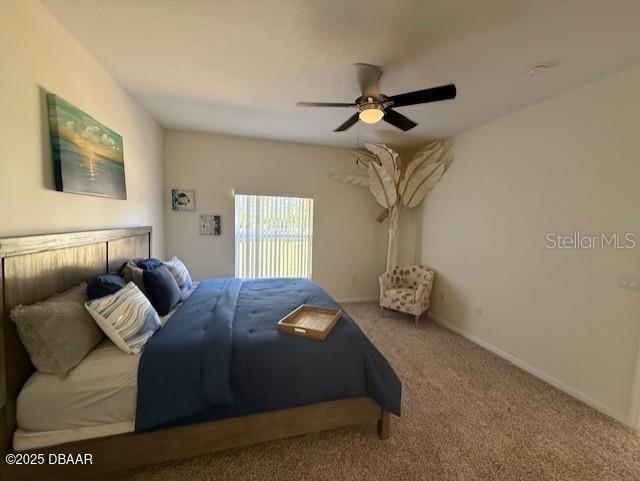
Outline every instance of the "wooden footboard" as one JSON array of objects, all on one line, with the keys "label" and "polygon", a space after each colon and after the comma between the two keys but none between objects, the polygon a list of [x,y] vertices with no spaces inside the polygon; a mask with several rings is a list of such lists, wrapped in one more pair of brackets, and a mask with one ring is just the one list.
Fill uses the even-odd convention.
[{"label": "wooden footboard", "polygon": [[[380,440],[389,438],[390,419],[389,412],[381,409],[375,402],[366,397],[334,401],[205,423],[196,424],[143,433],[133,433],[99,438],[22,452],[33,455],[44,454],[45,465],[8,465],[4,463],[1,479],[21,480],[32,479],[68,479],[74,476],[86,476],[123,470],[247,445],[359,424],[377,424]],[[91,456],[91,465],[49,465],[50,453],[57,455],[81,455],[84,460],[87,454]]]}]

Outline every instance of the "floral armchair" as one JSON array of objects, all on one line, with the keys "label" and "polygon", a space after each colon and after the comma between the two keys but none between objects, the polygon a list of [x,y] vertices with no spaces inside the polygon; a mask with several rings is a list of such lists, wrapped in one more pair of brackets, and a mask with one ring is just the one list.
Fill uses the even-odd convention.
[{"label": "floral armchair", "polygon": [[434,271],[422,265],[412,265],[410,266],[397,266],[386,272],[379,277],[380,295],[380,309],[384,310],[386,308],[414,315],[416,327],[421,316],[429,307],[431,293],[435,275]]}]

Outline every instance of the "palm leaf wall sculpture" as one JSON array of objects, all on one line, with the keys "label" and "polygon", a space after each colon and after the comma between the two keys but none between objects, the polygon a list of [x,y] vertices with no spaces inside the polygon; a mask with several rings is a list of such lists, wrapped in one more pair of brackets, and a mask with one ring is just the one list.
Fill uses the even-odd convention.
[{"label": "palm leaf wall sculpture", "polygon": [[398,196],[395,180],[392,173],[390,173],[382,166],[375,162],[370,162],[368,167],[369,177],[369,188],[371,192],[382,207],[390,210],[396,205]]},{"label": "palm leaf wall sculpture", "polygon": [[351,151],[356,159],[356,166],[368,172],[361,174],[331,174],[332,178],[342,182],[368,188],[378,203],[384,210],[377,218],[378,222],[382,222],[389,217],[389,233],[387,255],[387,270],[397,265],[399,222],[403,208],[412,208],[418,206],[441,179],[445,171],[443,156],[445,148],[443,140],[436,140],[428,144],[407,163],[400,162],[398,153],[384,144],[369,142],[365,143],[366,150],[356,149]]}]

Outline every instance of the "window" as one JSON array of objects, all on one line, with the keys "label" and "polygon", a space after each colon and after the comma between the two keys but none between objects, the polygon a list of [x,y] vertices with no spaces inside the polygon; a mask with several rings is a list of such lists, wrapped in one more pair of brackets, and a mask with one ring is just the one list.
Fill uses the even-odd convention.
[{"label": "window", "polygon": [[268,277],[302,277],[311,278],[312,264],[313,210],[313,198],[299,195],[250,193],[235,191],[235,276],[245,278]]}]

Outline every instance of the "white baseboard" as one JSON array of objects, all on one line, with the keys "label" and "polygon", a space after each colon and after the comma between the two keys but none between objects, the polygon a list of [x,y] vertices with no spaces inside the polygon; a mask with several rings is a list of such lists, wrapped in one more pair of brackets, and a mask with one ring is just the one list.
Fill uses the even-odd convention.
[{"label": "white baseboard", "polygon": [[340,304],[349,303],[358,303],[375,302],[379,301],[377,297],[354,297],[350,298],[339,298],[335,300]]},{"label": "white baseboard", "polygon": [[502,350],[478,337],[443,319],[429,312],[428,317],[444,327],[464,337],[474,343],[488,350],[541,380],[553,386],[563,392],[581,401],[587,405],[603,413],[632,428],[637,429],[632,420],[632,415],[629,413],[622,413],[605,405],[576,389],[526,363],[518,358]]}]

